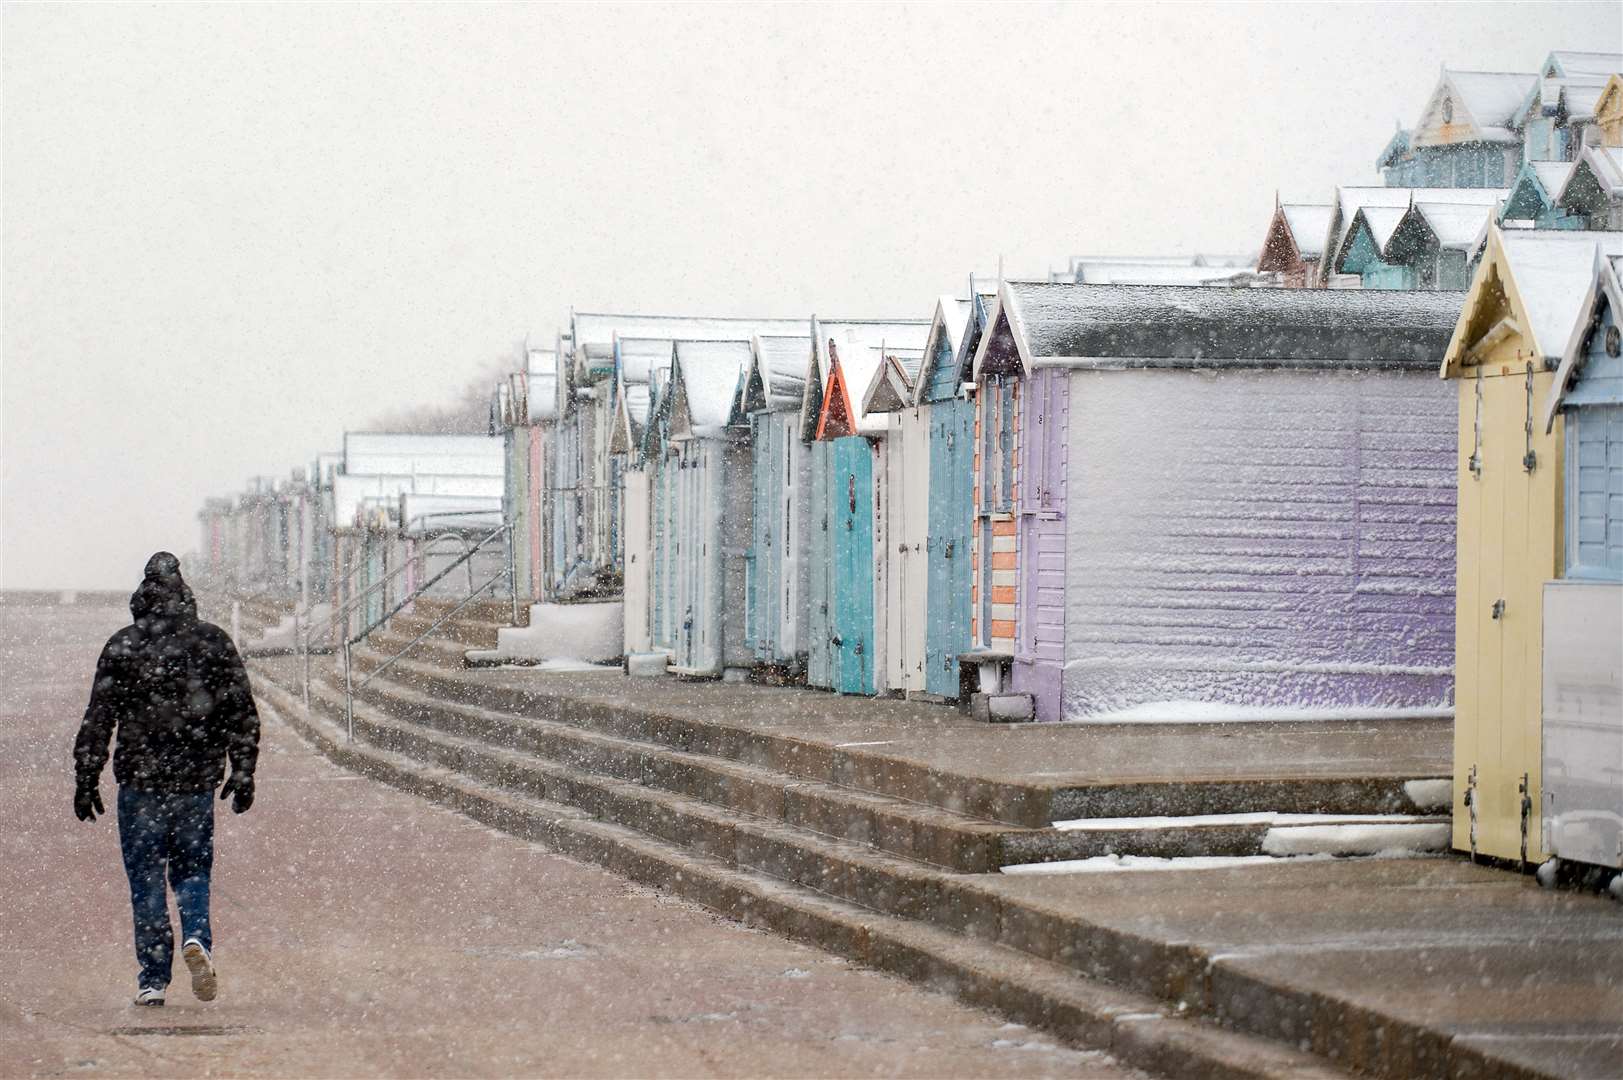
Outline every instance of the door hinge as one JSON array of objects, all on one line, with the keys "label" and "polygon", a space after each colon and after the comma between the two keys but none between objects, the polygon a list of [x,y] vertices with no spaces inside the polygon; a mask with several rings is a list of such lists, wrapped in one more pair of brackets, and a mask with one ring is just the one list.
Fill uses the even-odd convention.
[{"label": "door hinge", "polygon": [[1473,763],[1468,771],[1466,790],[1464,794],[1464,801],[1469,813],[1469,844],[1472,862],[1477,861],[1478,805],[1479,795],[1477,785],[1477,766]]},{"label": "door hinge", "polygon": [[1506,607],[1506,603],[1504,599],[1500,598],[1495,600],[1491,607],[1491,619],[1498,620],[1502,619]]},{"label": "door hinge", "polygon": [[1522,464],[1525,472],[1532,473],[1537,466],[1537,456],[1532,447],[1533,427],[1533,408],[1534,386],[1533,366],[1529,361],[1526,366],[1525,417],[1525,451]]}]

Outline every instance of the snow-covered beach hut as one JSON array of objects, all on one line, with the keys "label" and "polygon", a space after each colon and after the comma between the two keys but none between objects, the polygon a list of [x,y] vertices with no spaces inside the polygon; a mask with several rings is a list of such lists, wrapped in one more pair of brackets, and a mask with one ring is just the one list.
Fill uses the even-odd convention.
[{"label": "snow-covered beach hut", "polygon": [[[428,541],[426,535],[473,532],[493,516],[499,525],[506,477],[504,439],[490,436],[347,432],[344,437],[344,459],[333,479],[333,510],[341,595],[334,599],[342,604],[400,569],[400,574],[371,592],[351,621],[352,631],[376,622],[387,609],[460,553],[460,545]],[[506,544],[493,544],[479,554],[476,572],[480,581],[507,564]],[[406,503],[403,495],[441,497],[430,504]],[[459,584],[448,578],[435,591],[454,592]],[[494,593],[508,595],[505,582]]]},{"label": "snow-covered beach hut", "polygon": [[991,504],[980,579],[981,643],[1009,668],[1013,691],[1029,696],[1038,719],[1275,717],[1386,713],[1439,715],[1451,707],[1455,407],[1431,377],[1459,312],[1460,296],[1442,293],[1005,284],[974,361],[981,405],[981,501]]},{"label": "snow-covered beach hut", "polygon": [[1623,669],[1623,280],[1623,257],[1597,254],[1593,278],[1583,297],[1569,342],[1541,412],[1544,431],[1553,432],[1558,415],[1565,426],[1564,550],[1559,575],[1544,584],[1542,692],[1542,845],[1556,858],[1617,869],[1623,868],[1623,695],[1617,673]]},{"label": "snow-covered beach hut", "polygon": [[1325,204],[1280,203],[1276,200],[1276,206],[1268,228],[1256,268],[1258,272],[1278,274],[1282,285],[1289,288],[1311,287],[1318,284],[1318,269],[1324,253],[1322,246],[1329,230],[1333,206]]},{"label": "snow-covered beach hut", "polygon": [[1469,285],[1473,255],[1480,247],[1489,221],[1494,217],[1494,205],[1482,201],[1466,202],[1441,199],[1414,202],[1406,206],[1361,206],[1355,215],[1339,250],[1334,255],[1334,272],[1343,275],[1357,275],[1364,289],[1411,289],[1465,291]]},{"label": "snow-covered beach hut", "polygon": [[1555,199],[1556,207],[1566,214],[1580,217],[1586,228],[1593,230],[1623,230],[1623,148],[1591,145],[1583,148]]},{"label": "snow-covered beach hut", "polygon": [[752,467],[752,538],[746,558],[747,586],[746,639],[751,643],[757,663],[777,672],[781,679],[793,679],[803,673],[807,631],[805,546],[806,512],[804,493],[809,480],[809,455],[799,435],[798,414],[805,392],[812,341],[808,335],[757,335],[751,342],[751,360],[738,406],[739,420],[749,426]]},{"label": "snow-covered beach hut", "polygon": [[1562,573],[1565,545],[1562,517],[1569,471],[1566,434],[1560,414],[1545,414],[1563,355],[1575,332],[1598,259],[1623,255],[1623,233],[1555,230],[1493,230],[1444,357],[1440,373],[1458,386],[1457,484],[1459,501],[1454,754],[1454,847],[1505,859],[1542,858],[1534,809],[1540,803],[1542,598],[1545,583]]},{"label": "snow-covered beach hut", "polygon": [[653,537],[652,479],[657,475],[657,462],[650,462],[647,455],[650,410],[656,377],[662,379],[669,371],[673,343],[667,339],[623,338],[617,340],[615,414],[609,449],[618,466],[621,505],[620,556],[623,568],[624,594],[623,640],[626,657],[648,655],[653,650],[650,632]]},{"label": "snow-covered beach hut", "polygon": [[745,637],[745,557],[751,524],[752,474],[746,439],[729,424],[740,379],[750,365],[751,346],[748,341],[676,340],[672,350],[665,472],[675,474],[667,495],[674,505],[666,513],[671,528],[655,540],[669,572],[665,601],[676,622],[672,645],[671,672],[692,677],[719,677],[729,670],[743,672],[753,665],[754,651]]},{"label": "snow-covered beach hut", "polygon": [[876,486],[876,463],[882,480],[884,463],[877,461],[886,427],[883,416],[862,411],[863,394],[889,353],[920,358],[929,323],[923,319],[888,322],[814,322],[814,349],[808,366],[807,389],[802,405],[802,436],[810,440],[807,679],[810,685],[857,694],[876,694],[885,668],[877,626],[882,625],[883,591],[875,561],[875,523],[883,519],[874,502],[884,494]]}]

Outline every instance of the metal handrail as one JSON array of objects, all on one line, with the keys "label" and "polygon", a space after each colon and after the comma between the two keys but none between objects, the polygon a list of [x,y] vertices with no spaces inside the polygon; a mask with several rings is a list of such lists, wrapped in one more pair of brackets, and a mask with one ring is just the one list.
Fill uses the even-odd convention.
[{"label": "metal handrail", "polygon": [[484,583],[445,612],[426,629],[368,673],[358,686],[352,684],[351,641],[345,640],[343,653],[345,678],[347,738],[352,741],[354,737],[353,699],[355,694],[363,690],[373,679],[392,666],[414,647],[433,634],[447,621],[464,607],[505,575],[510,576],[513,571],[511,564],[505,568],[499,568]]},{"label": "metal handrail", "polygon": [[[339,606],[329,617],[320,632],[329,633],[343,621],[345,628],[341,644],[347,669],[350,645],[365,639],[375,629],[386,622],[464,563],[469,563],[470,597],[484,591],[502,574],[501,570],[477,590],[472,587],[471,558],[488,543],[500,536],[509,536],[507,570],[510,581],[517,581],[511,539],[511,526],[504,524],[469,547],[465,538],[452,534],[434,537],[426,546],[430,548],[441,539],[454,538],[464,545],[464,551],[443,569],[418,586],[394,607],[352,636],[347,631],[348,615],[356,606],[407,569],[410,563],[403,564]],[[314,627],[308,627],[303,638],[303,694],[305,706],[309,707],[311,641],[316,632]],[[513,590],[513,623],[517,622],[516,586]]]},{"label": "metal handrail", "polygon": [[[355,693],[367,689],[367,684],[382,674],[441,627],[445,622],[504,577],[514,595],[514,611],[518,611],[518,587],[513,559],[513,525],[504,526],[478,542],[450,566],[419,586],[388,614],[353,637],[344,637],[344,722],[350,740],[355,741]],[[351,648],[366,639],[369,632],[390,619],[431,585],[456,568],[456,562],[474,558],[474,553],[498,536],[508,537],[508,565],[498,568],[484,583],[455,603],[418,635],[367,674],[356,687],[352,673]]]}]

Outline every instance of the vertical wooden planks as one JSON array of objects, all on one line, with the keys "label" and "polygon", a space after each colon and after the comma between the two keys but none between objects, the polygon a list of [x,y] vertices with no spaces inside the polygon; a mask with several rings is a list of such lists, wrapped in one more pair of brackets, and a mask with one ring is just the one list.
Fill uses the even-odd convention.
[{"label": "vertical wooden planks", "polygon": [[968,400],[950,399],[936,401],[928,407],[929,441],[928,537],[926,543],[927,570],[925,691],[945,697],[957,696],[959,685],[957,655],[971,647],[971,594],[970,527],[972,522],[974,405]]},{"label": "vertical wooden planks", "polygon": [[651,646],[649,626],[650,578],[650,474],[642,468],[623,472],[625,491],[625,567],[623,605],[624,647],[627,654],[647,652]]}]

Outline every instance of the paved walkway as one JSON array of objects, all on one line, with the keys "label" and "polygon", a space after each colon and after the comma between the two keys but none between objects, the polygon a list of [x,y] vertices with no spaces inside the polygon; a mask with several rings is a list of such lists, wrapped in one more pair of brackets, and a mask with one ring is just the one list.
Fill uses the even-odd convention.
[{"label": "paved walkway", "polygon": [[222,987],[219,1001],[202,1006],[178,978],[164,1010],[134,1010],[128,898],[111,817],[86,826],[71,817],[71,748],[99,642],[123,621],[115,608],[0,609],[0,823],[0,893],[9,909],[0,934],[0,1076],[373,1076],[756,1076],[1123,1076],[1126,1072],[1101,1056],[1052,1046],[1042,1037],[931,993],[657,895],[329,766],[278,724],[266,730],[257,806],[245,817],[219,814],[214,913]]},{"label": "paved walkway", "polygon": [[865,748],[874,755],[980,778],[1060,787],[1150,781],[1240,781],[1272,777],[1341,778],[1446,776],[1451,773],[1452,723],[1446,720],[1342,720],[1226,723],[1084,724],[1078,723],[992,725],[971,720],[959,709],[894,699],[853,699],[821,691],[658,678],[633,680],[616,673],[554,673],[521,668],[460,670],[459,678],[536,689],[583,699],[653,708],[702,708],[716,722],[791,735],[818,744]]}]

